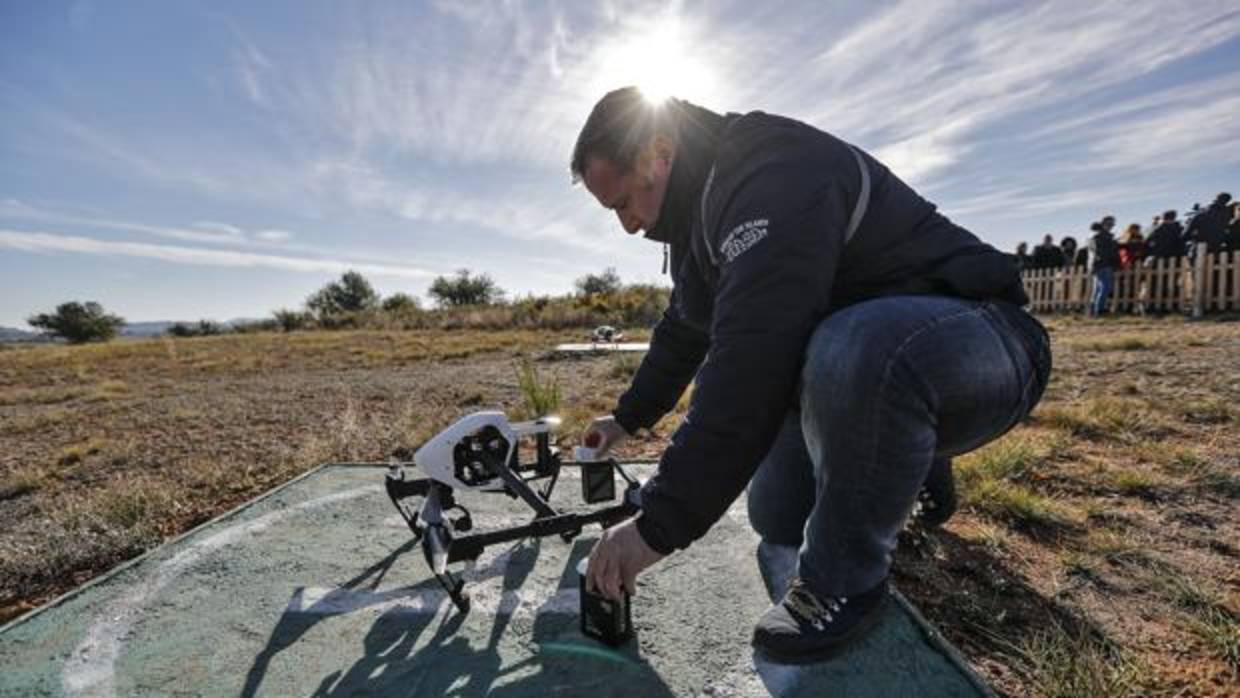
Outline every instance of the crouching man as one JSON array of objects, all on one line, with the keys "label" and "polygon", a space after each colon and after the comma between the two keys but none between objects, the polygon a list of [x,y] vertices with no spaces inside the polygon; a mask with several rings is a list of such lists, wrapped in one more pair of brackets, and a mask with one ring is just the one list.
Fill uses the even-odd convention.
[{"label": "crouching man", "polygon": [[720,115],[678,99],[651,104],[633,87],[607,93],[588,116],[572,155],[571,172],[626,230],[669,247],[674,288],[669,307],[653,332],[650,350],[612,415],[594,420],[583,438],[605,450],[669,413],[694,377],[697,383],[687,415],[642,491],[642,514],[605,532],[591,554],[587,583],[610,597],[632,588],[640,571],[705,534],[747,486],[750,521],[766,543],[799,547],[796,575],[781,602],[768,610],[754,629],[753,644],[772,660],[798,663],[823,660],[862,634],[879,615],[897,536],[921,494],[940,521],[951,512],[950,459],[999,437],[1029,413],[1040,397],[1051,369],[1046,331],[1021,306],[1028,303],[1013,261],[949,220],[868,153],[802,122],[760,112]]}]

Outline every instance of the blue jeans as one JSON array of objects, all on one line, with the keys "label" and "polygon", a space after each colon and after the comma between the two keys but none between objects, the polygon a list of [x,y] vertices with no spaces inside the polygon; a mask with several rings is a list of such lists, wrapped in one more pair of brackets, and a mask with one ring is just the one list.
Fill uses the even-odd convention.
[{"label": "blue jeans", "polygon": [[1049,343],[1042,326],[1018,308],[938,296],[895,296],[858,303],[826,317],[813,334],[806,349],[798,411],[790,411],[775,442],[748,486],[748,509],[752,525],[767,543],[800,546],[797,574],[822,595],[851,596],[870,589],[888,575],[892,551],[933,460],[966,453],[1002,435],[1028,414],[1040,397],[1050,371]]},{"label": "blue jeans", "polygon": [[1094,282],[1093,293],[1090,308],[1090,316],[1100,316],[1106,310],[1108,301],[1114,285],[1114,269],[1110,267],[1103,267],[1093,270]]}]

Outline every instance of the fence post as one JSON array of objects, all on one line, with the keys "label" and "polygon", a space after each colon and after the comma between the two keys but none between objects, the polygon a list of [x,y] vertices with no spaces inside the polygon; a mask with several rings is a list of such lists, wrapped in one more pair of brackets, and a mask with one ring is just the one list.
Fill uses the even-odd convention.
[{"label": "fence post", "polygon": [[1205,242],[1197,242],[1193,263],[1193,282],[1192,317],[1199,318],[1204,315],[1205,295],[1205,259],[1208,247]]}]

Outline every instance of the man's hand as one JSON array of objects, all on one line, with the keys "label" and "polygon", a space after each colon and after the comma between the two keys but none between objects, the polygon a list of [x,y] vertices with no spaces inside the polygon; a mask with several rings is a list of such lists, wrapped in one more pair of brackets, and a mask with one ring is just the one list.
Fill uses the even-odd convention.
[{"label": "man's hand", "polygon": [[619,601],[625,592],[636,593],[636,575],[665,556],[649,547],[641,536],[636,525],[637,515],[611,528],[604,530],[600,539],[590,554],[587,572],[587,588],[608,598]]},{"label": "man's hand", "polygon": [[595,418],[582,435],[582,443],[586,448],[593,449],[600,459],[630,436],[625,429],[618,424],[611,415]]}]

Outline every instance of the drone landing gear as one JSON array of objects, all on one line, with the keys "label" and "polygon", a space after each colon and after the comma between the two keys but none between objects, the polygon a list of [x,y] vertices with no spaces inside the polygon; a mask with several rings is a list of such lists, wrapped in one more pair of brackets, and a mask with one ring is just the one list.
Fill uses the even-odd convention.
[{"label": "drone landing gear", "polygon": [[[627,475],[617,462],[611,461],[584,466],[596,468],[604,467],[619,473],[628,483],[622,503],[585,513],[558,513],[547,503],[558,475],[558,462],[553,471],[541,476],[550,478],[546,488],[540,492],[501,462],[497,469],[509,494],[518,496],[536,511],[535,519],[527,524],[497,531],[455,537],[454,531],[469,531],[472,527],[472,519],[468,511],[455,502],[452,488],[433,479],[405,480],[403,468],[394,465],[385,481],[388,495],[414,535],[415,542],[421,541],[428,565],[459,611],[466,615],[470,609],[470,598],[463,581],[448,569],[450,563],[476,560],[487,546],[526,539],[558,535],[567,543],[579,536],[585,526],[596,523],[607,528],[637,513],[638,483]],[[405,502],[410,498],[423,498],[422,506],[416,511]],[[448,519],[443,512],[457,510],[463,514],[455,519]]]}]

